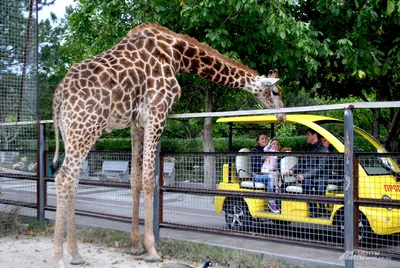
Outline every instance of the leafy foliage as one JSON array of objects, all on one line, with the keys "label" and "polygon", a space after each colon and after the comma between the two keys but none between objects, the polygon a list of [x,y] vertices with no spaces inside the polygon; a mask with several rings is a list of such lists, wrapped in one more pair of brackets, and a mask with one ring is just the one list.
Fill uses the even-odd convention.
[{"label": "leafy foliage", "polygon": [[[399,45],[400,3],[394,0],[384,1],[299,0],[269,1],[240,0],[228,1],[199,0],[172,1],[160,0],[114,1],[96,0],[92,1],[80,0],[75,7],[69,11],[67,25],[57,34],[63,42],[53,48],[59,61],[55,64],[60,75],[73,64],[103,51],[113,46],[133,27],[144,22],[157,22],[174,31],[188,35],[206,43],[220,52],[255,69],[261,74],[267,73],[269,69],[278,68],[282,78],[280,82],[284,91],[284,103],[286,107],[313,105],[324,103],[344,102],[345,98],[352,98],[358,101],[390,101],[399,99]],[[172,113],[204,112],[205,91],[211,88],[213,103],[213,111],[253,109],[258,107],[251,95],[245,92],[217,86],[191,75],[184,74],[178,77],[183,93],[181,99],[173,109]],[[381,139],[390,150],[396,150],[400,131],[399,109],[373,109],[369,111],[357,111],[361,126],[371,130],[374,136]],[[202,134],[202,123],[188,120],[180,123],[168,123],[164,136],[192,138]],[[49,43],[58,44],[54,37]],[[53,76],[54,81],[61,77]]]},{"label": "leafy foliage", "polygon": [[[161,142],[161,152],[203,152],[203,146],[202,148],[203,141],[201,138],[183,139],[162,137]],[[100,139],[96,145],[96,150],[103,151],[130,151],[132,146],[130,138],[113,138],[109,139]],[[294,136],[279,136],[281,147],[289,147],[296,151],[301,151],[304,147],[306,143],[304,136],[292,137]],[[248,138],[242,137],[233,139],[233,151],[237,151],[241,148],[253,148],[256,144],[254,138]],[[228,152],[228,139],[224,138],[214,138],[215,150],[217,152]],[[49,140],[47,146],[48,150],[55,150],[55,144],[54,140]]]}]

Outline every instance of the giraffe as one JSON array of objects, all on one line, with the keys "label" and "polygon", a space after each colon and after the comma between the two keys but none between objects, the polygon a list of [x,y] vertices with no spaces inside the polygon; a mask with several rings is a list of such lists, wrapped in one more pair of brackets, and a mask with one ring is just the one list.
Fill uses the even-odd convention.
[{"label": "giraffe", "polygon": [[[132,150],[131,174],[130,181],[132,193],[133,208],[131,234],[131,253],[137,255],[147,253],[145,260],[149,262],[162,261],[155,248],[155,241],[153,231],[153,202],[155,183],[154,171],[157,146],[166,123],[167,114],[182,94],[175,75],[184,72],[190,73],[224,86],[243,89],[249,92],[266,108],[283,108],[281,86],[276,83],[279,79],[277,70],[271,71],[268,76],[261,76],[255,71],[246,66],[224,56],[210,47],[188,36],[175,33],[160,25],[156,24],[142,24],[134,28],[115,47],[71,67],[54,92],[53,101],[53,115],[56,140],[56,150],[52,165],[54,170],[58,168],[59,148],[59,132],[63,138],[65,147],[65,157],[55,179],[57,199],[56,219],[54,237],[53,255],[60,267],[64,267],[63,254],[64,229],[67,218],[67,233],[68,251],[72,257],[71,264],[82,264],[84,260],[77,249],[75,218],[75,205],[77,189],[79,181],[79,171],[89,151],[104,131],[109,132],[131,126]],[[139,199],[142,189],[144,193],[145,224],[144,239],[145,250],[140,242],[139,219]],[[277,114],[279,120],[286,121],[285,114]]]}]

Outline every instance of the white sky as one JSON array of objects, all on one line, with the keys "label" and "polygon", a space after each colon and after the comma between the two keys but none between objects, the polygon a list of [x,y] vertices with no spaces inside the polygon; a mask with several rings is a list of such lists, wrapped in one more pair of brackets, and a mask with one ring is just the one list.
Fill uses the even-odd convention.
[{"label": "white sky", "polygon": [[62,18],[64,15],[66,6],[72,5],[74,1],[75,0],[56,0],[54,4],[50,6],[46,7],[44,7],[41,11],[40,10],[38,15],[39,17],[39,21],[42,20],[49,18],[50,18],[50,14],[51,12],[55,13],[57,17]]}]

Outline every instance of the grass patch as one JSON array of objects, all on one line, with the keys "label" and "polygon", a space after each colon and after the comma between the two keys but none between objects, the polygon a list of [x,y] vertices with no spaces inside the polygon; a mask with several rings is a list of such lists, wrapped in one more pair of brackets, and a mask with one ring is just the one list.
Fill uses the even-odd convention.
[{"label": "grass patch", "polygon": [[269,260],[260,254],[254,254],[243,251],[225,249],[218,247],[210,246],[199,243],[195,243],[169,239],[161,239],[158,248],[166,260],[170,256],[174,258],[197,263],[203,263],[206,261],[210,260],[214,263],[222,267],[250,268],[269,267],[272,265],[276,268],[280,267],[283,268],[296,267],[285,264],[283,261],[273,261]]},{"label": "grass patch", "polygon": [[[260,254],[254,254],[243,251],[231,250],[202,244],[170,239],[161,238],[156,249],[162,254],[162,259],[177,259],[192,263],[203,263],[206,261],[211,260],[215,267],[253,268],[268,267],[271,265],[276,268],[294,268],[298,266],[291,266],[286,264],[282,261],[275,261],[269,260]],[[85,243],[93,243],[105,245],[116,248],[118,248],[123,251],[130,247],[130,234],[126,232],[106,229],[96,228],[93,229],[86,228],[77,230],[78,239]]]},{"label": "grass patch", "polygon": [[28,221],[28,225],[26,231],[24,232],[28,235],[33,236],[48,236],[53,235],[54,231],[54,226],[47,223],[43,224],[39,221],[36,219],[32,219]]},{"label": "grass patch", "polygon": [[115,230],[98,228],[84,228],[77,230],[77,238],[81,240],[84,243],[89,243],[100,244],[112,247],[120,248],[128,247],[130,244],[130,233]]}]

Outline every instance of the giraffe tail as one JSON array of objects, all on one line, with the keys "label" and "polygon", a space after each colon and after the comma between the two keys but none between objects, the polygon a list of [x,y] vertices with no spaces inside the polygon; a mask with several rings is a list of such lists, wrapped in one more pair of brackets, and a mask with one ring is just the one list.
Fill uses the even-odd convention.
[{"label": "giraffe tail", "polygon": [[59,142],[60,144],[59,135],[59,127],[58,127],[60,111],[61,99],[61,95],[58,90],[58,88],[57,88],[54,94],[53,99],[53,123],[55,135],[55,141],[56,145],[54,157],[50,167],[53,175],[57,170],[58,170],[60,165],[59,158]]}]

